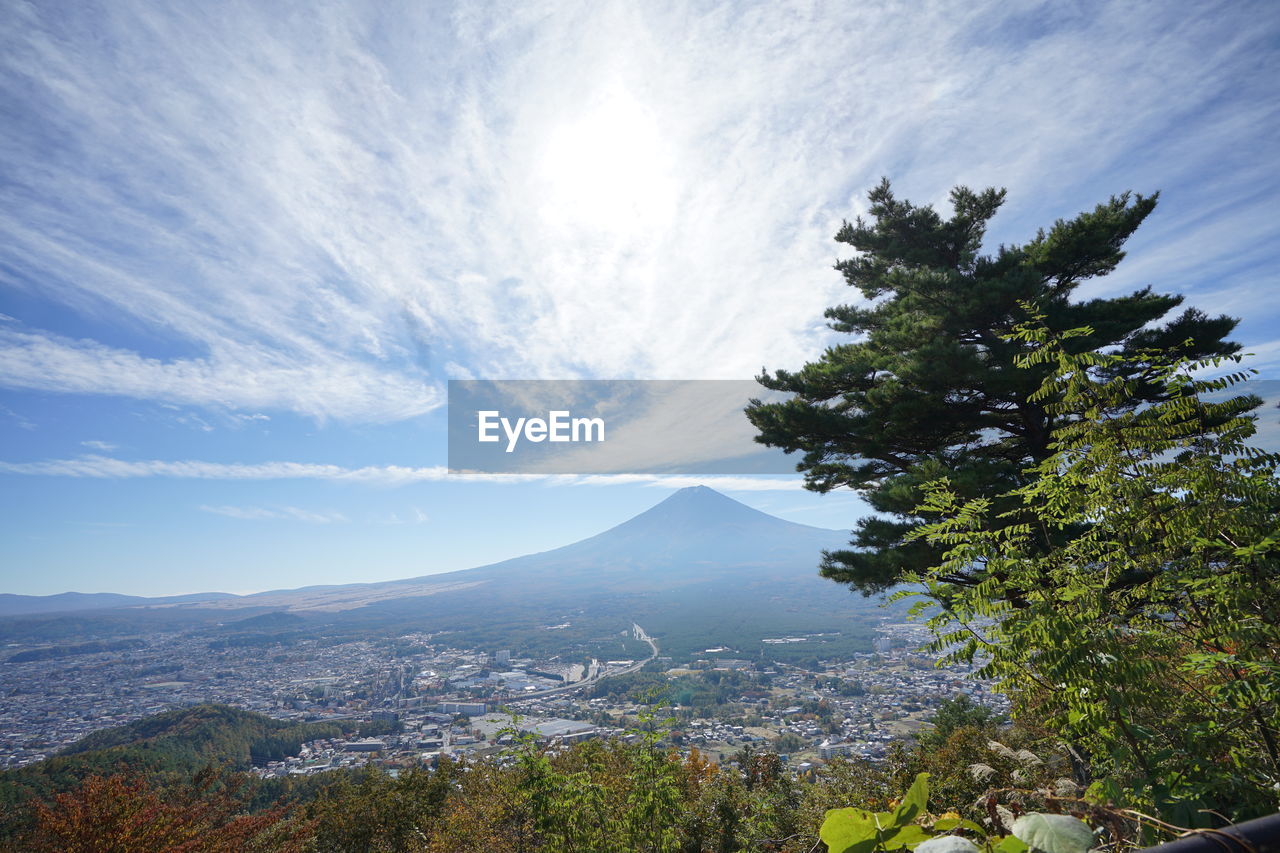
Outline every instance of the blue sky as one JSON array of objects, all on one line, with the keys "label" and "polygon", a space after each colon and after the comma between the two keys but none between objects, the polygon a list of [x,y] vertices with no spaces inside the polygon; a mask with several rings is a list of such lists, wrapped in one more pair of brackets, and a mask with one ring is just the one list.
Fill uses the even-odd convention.
[{"label": "blue sky", "polygon": [[[1236,334],[1265,377],[1280,378],[1280,300],[1276,300],[1280,9],[1272,3],[472,3],[82,3],[69,7],[12,0],[0,12],[0,592],[44,594],[70,589],[158,594],[387,579],[461,568],[566,543],[629,517],[689,480],[662,477],[460,481],[445,474],[443,384],[450,378],[740,378],[805,362],[830,341],[821,310],[852,297],[830,265],[843,255],[831,235],[865,207],[864,192],[886,174],[904,198],[943,205],[953,184],[1009,188],[989,243],[1014,242],[1123,190],[1162,191],[1160,206],[1129,244],[1129,259],[1080,295],[1120,293],[1149,283],[1208,311],[1243,317]],[[734,478],[708,483],[754,506],[804,523],[846,528],[861,513],[856,497],[808,495],[794,478]]]}]

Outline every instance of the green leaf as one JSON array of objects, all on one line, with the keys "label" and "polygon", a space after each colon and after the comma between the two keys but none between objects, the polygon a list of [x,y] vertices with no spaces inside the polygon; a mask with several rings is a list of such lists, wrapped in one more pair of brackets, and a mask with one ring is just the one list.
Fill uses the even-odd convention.
[{"label": "green leaf", "polygon": [[912,850],[922,843],[932,838],[931,834],[921,826],[910,824],[888,831],[881,841],[882,847],[887,850],[906,848]]},{"label": "green leaf", "polygon": [[1047,853],[1085,853],[1093,847],[1094,837],[1092,830],[1080,819],[1069,815],[1034,813],[1017,818],[1012,828],[1013,835],[1025,842],[1030,846]]},{"label": "green leaf", "polygon": [[919,773],[915,779],[892,816],[892,825],[897,826],[904,826],[912,821],[926,809],[928,793],[928,773]]},{"label": "green leaf", "polygon": [[827,846],[829,853],[871,853],[877,845],[879,830],[875,816],[871,812],[854,808],[842,808],[828,811],[820,830],[820,838]]},{"label": "green leaf", "polygon": [[1000,853],[1025,853],[1029,849],[1027,844],[1017,837],[1011,835],[1005,837],[994,845],[994,850]]}]

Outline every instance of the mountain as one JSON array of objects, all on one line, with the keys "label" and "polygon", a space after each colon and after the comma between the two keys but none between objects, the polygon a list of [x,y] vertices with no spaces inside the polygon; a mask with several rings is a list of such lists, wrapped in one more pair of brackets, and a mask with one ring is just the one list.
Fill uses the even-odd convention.
[{"label": "mountain", "polygon": [[632,590],[675,587],[732,579],[785,577],[800,581],[812,578],[822,549],[841,546],[848,540],[847,532],[818,528],[786,521],[748,507],[707,487],[699,486],[680,490],[648,510],[600,534],[554,550],[515,558],[485,567],[418,579],[426,583],[445,577],[484,582],[535,580],[539,584],[586,584],[593,588]]},{"label": "mountain", "polygon": [[[388,582],[309,587],[243,596],[197,597],[193,600],[148,599],[106,611],[78,615],[81,621],[112,623],[112,636],[125,632],[132,614],[157,626],[186,618],[223,638],[232,630],[240,642],[276,642],[291,636],[393,635],[397,631],[450,632],[456,645],[514,647],[545,654],[574,636],[584,644],[638,622],[652,635],[660,637],[665,651],[693,653],[714,645],[727,645],[744,653],[760,653],[764,639],[795,634],[842,636],[859,648],[870,628],[865,617],[875,606],[816,575],[821,551],[845,545],[848,533],[794,523],[761,512],[703,486],[679,490],[651,508],[599,534],[562,547],[472,569]],[[547,626],[568,628],[555,634]]]},{"label": "mountain", "polygon": [[590,595],[602,592],[635,592],[768,577],[799,582],[817,581],[815,567],[823,549],[844,546],[848,533],[794,523],[763,513],[702,485],[679,490],[651,508],[595,536],[549,551],[527,555],[477,568],[385,582],[307,587],[187,603],[184,607],[232,609],[251,607],[298,613],[346,611],[401,599],[481,591],[486,596],[505,596],[514,588],[520,598],[565,594]]},{"label": "mountain", "polygon": [[[758,655],[767,648],[773,657],[820,654],[831,655],[866,648],[879,614],[876,602],[857,597],[817,575],[822,550],[845,545],[848,533],[789,522],[748,507],[704,486],[680,490],[648,510],[604,532],[566,546],[473,569],[392,582],[276,592],[244,597],[235,604],[255,603],[325,621],[329,632],[368,630],[397,626],[449,631],[451,643],[462,646],[522,649],[526,654],[556,654],[575,637],[586,649],[592,640],[637,622],[658,639],[664,652],[684,660],[712,647],[728,646],[727,655]],[[763,640],[810,635],[803,643],[766,646]],[[614,655],[628,656],[637,650],[620,648]],[[548,626],[568,626],[555,633]]]},{"label": "mountain", "polygon": [[680,578],[672,572],[696,567],[705,570],[794,563],[797,558],[811,563],[822,548],[843,545],[848,532],[827,530],[782,520],[747,506],[703,485],[678,491],[650,509],[596,536],[545,553],[526,556],[472,571],[495,573],[531,571],[596,571],[604,567],[625,567],[673,580]]},{"label": "mountain", "polygon": [[567,582],[638,588],[696,583],[716,579],[764,573],[792,575],[798,580],[811,576],[822,549],[843,546],[848,533],[789,522],[749,507],[703,485],[681,489],[644,512],[597,535],[566,546],[471,569],[385,582],[316,586],[243,595],[216,593],[151,598],[104,593],[88,594],[71,592],[47,596],[0,595],[0,616],[130,608],[181,608],[302,612],[346,610],[400,598],[441,594],[519,581],[534,586]]}]

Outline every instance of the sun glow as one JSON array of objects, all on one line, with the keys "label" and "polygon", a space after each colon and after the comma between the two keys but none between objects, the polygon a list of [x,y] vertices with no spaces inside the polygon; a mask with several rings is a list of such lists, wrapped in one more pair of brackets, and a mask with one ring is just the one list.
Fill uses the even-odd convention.
[{"label": "sun glow", "polygon": [[656,116],[627,92],[613,92],[597,100],[589,110],[556,126],[547,136],[539,161],[538,178],[542,215],[548,224],[608,232],[652,227],[668,220],[676,197],[669,143]]}]

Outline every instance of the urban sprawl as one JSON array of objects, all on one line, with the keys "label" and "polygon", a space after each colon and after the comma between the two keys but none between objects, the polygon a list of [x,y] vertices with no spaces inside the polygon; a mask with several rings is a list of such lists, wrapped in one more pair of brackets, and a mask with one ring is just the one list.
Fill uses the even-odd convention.
[{"label": "urban sprawl", "polygon": [[[665,741],[684,752],[696,749],[716,762],[730,760],[744,747],[778,752],[798,774],[837,756],[882,759],[893,740],[912,737],[942,701],[962,694],[997,711],[1006,711],[1005,700],[964,665],[940,668],[933,657],[917,651],[929,635],[922,625],[884,621],[871,651],[846,660],[810,660],[804,666],[733,657],[734,649],[710,648],[693,660],[673,661],[637,626],[630,627],[631,638],[647,642],[652,653],[646,660],[522,660],[505,650],[449,649],[430,633],[398,637],[392,642],[298,640],[285,647],[234,646],[212,649],[207,641],[179,634],[151,636],[142,647],[30,661],[14,653],[3,664],[3,701],[0,705],[0,769],[20,767],[43,759],[92,732],[179,707],[214,701],[296,722],[355,721],[350,736],[306,742],[298,754],[254,769],[262,777],[316,773],[375,764],[391,770],[417,764],[433,765],[441,758],[504,761],[515,733],[563,744],[594,738],[633,738],[645,720],[660,720]],[[780,637],[765,643],[800,644],[806,637]]]}]

